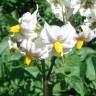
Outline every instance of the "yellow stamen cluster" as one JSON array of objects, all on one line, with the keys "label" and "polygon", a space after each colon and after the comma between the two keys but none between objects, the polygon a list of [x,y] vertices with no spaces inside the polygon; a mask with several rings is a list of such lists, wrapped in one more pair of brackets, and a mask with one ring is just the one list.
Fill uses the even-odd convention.
[{"label": "yellow stamen cluster", "polygon": [[16,33],[19,32],[20,32],[20,25],[18,24],[16,25],[15,25],[11,27],[10,27],[9,31],[12,32]]},{"label": "yellow stamen cluster", "polygon": [[83,38],[79,38],[77,41],[76,46],[77,49],[79,49],[83,46],[84,42],[84,39]]},{"label": "yellow stamen cluster", "polygon": [[32,58],[32,54],[30,52],[26,52],[26,55],[24,60],[24,64],[25,64],[29,65],[31,62]]},{"label": "yellow stamen cluster", "polygon": [[55,51],[57,55],[62,55],[63,53],[63,47],[61,43],[57,41],[57,43],[56,41],[53,45],[53,48]]}]

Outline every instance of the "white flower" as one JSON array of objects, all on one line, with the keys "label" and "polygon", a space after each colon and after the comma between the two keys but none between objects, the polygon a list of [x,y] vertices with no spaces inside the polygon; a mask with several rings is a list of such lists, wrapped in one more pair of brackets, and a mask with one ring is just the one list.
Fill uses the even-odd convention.
[{"label": "white flower", "polygon": [[94,10],[95,9],[87,8],[88,9],[81,8],[79,11],[81,16],[85,16],[87,18],[83,21],[85,22],[89,23],[87,22],[91,23],[95,21],[96,20],[96,16]]},{"label": "white flower", "polygon": [[74,14],[79,10],[80,6],[80,0],[47,0],[51,7],[53,13],[55,14],[56,18],[60,19],[62,22],[64,19],[65,16],[68,20],[69,18],[72,14]]},{"label": "white flower", "polygon": [[81,16],[83,16],[90,17],[92,13],[91,9],[89,8],[87,9],[81,8],[79,12],[80,12]]},{"label": "white flower", "polygon": [[71,8],[75,9],[73,10],[73,14],[74,14],[80,9],[80,5],[81,1],[79,0],[71,0]]},{"label": "white flower", "polygon": [[76,35],[76,34],[75,30],[69,22],[67,24],[61,27],[55,25],[51,26],[46,23],[45,22],[44,28],[41,33],[42,42],[48,47],[49,52],[53,55],[62,55],[67,53],[73,48],[75,44],[75,40],[74,39]]},{"label": "white flower", "polygon": [[79,10],[81,16],[85,16],[87,18],[83,21],[86,22],[92,22],[96,21],[96,0],[86,0],[84,1],[83,1]]},{"label": "white flower", "polygon": [[56,17],[57,18],[63,21],[63,17],[62,12],[65,10],[63,9],[62,11],[62,7],[60,3],[60,0],[47,0],[51,7],[52,11],[55,15]]},{"label": "white flower", "polygon": [[59,20],[63,21],[63,16],[65,13],[65,6],[63,5],[61,5],[61,0],[47,0],[51,7],[53,13],[55,14],[56,18],[61,19]]},{"label": "white flower", "polygon": [[82,32],[78,33],[77,40],[77,44],[76,45],[77,49],[80,49],[82,46],[85,40],[86,43],[87,42],[91,41],[92,39],[96,37],[96,30],[94,29],[93,31],[90,27],[89,24],[86,23],[85,25],[81,25]]},{"label": "white flower", "polygon": [[20,32],[18,33],[17,34],[17,40],[22,41],[20,40],[27,39],[33,39],[37,37],[37,33],[35,31],[36,26],[37,22],[37,17],[38,9],[38,5],[36,11],[32,14],[29,12],[27,12],[24,14],[23,15],[18,21],[19,21],[19,24],[14,26],[10,28],[10,31],[15,32]]},{"label": "white flower", "polygon": [[86,24],[87,25],[81,25],[82,32],[78,35],[81,36],[83,38],[84,38],[85,41],[88,42],[92,40],[95,36],[95,32]]},{"label": "white flower", "polygon": [[62,1],[66,8],[69,8],[70,10],[74,9],[73,10],[72,14],[74,14],[79,10],[81,1],[79,0],[62,0]]},{"label": "white flower", "polygon": [[20,44],[21,50],[22,52],[26,54],[24,62],[26,64],[30,64],[31,60],[34,58],[42,59],[46,59],[48,56],[48,50],[46,46],[44,45],[43,44],[40,39],[39,37],[38,39],[37,39],[33,42],[30,40],[25,40],[27,39],[23,40],[24,41]]},{"label": "white flower", "polygon": [[33,38],[37,37],[37,34],[34,32],[36,27],[37,21],[37,15],[38,9],[31,15],[32,14],[28,12],[23,15],[19,20],[21,31],[21,35],[26,38]]}]

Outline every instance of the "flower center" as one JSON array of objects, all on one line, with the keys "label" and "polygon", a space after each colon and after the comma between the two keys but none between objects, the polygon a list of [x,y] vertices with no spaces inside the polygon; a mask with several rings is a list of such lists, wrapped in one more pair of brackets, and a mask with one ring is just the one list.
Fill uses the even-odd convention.
[{"label": "flower center", "polygon": [[30,52],[26,52],[26,55],[24,60],[24,64],[25,64],[29,65],[31,62],[32,58],[32,54]]},{"label": "flower center", "polygon": [[77,39],[76,48],[79,49],[83,46],[84,40],[84,38],[79,38]]},{"label": "flower center", "polygon": [[60,0],[53,0],[54,5],[55,4],[59,4],[60,2]]},{"label": "flower center", "polygon": [[9,28],[11,29],[8,31],[13,32],[15,33],[16,32],[20,32],[20,25],[18,24],[16,25],[15,25]]},{"label": "flower center", "polygon": [[63,47],[61,43],[58,41],[53,44],[53,48],[55,51],[57,55],[62,55],[63,51]]}]

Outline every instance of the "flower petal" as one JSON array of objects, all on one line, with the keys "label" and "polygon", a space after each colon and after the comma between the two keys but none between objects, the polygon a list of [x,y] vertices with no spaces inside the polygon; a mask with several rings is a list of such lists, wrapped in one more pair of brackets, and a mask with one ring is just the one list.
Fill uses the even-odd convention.
[{"label": "flower petal", "polygon": [[41,37],[43,42],[47,44],[54,42],[56,39],[56,35],[54,29],[50,28],[52,27],[50,26],[46,23],[45,22],[44,28],[41,33]]}]

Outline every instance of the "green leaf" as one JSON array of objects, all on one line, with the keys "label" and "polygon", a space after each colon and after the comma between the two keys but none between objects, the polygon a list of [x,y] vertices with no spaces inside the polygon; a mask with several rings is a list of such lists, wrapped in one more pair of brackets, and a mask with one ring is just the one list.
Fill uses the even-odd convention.
[{"label": "green leaf", "polygon": [[17,20],[17,19],[19,16],[18,17],[18,13],[15,9],[11,14],[14,19]]},{"label": "green leaf", "polygon": [[62,73],[60,74],[65,74],[64,69],[64,67],[60,67],[58,68],[54,68],[55,73],[57,74]]},{"label": "green leaf", "polygon": [[7,88],[0,86],[0,95],[2,96],[2,94],[4,94],[7,90],[6,91]]},{"label": "green leaf", "polygon": [[94,80],[96,77],[94,66],[92,60],[91,56],[90,58],[87,58],[86,63],[87,64],[86,77],[90,80]]},{"label": "green leaf", "polygon": [[3,67],[3,63],[1,57],[0,60],[0,78],[4,77],[3,76],[3,69],[4,71]]},{"label": "green leaf", "polygon": [[91,88],[96,89],[96,80],[93,80],[91,84]]},{"label": "green leaf", "polygon": [[27,67],[24,69],[36,78],[39,73],[39,69],[35,66],[30,66],[28,67]]},{"label": "green leaf", "polygon": [[42,88],[42,83],[39,79],[38,81],[34,81],[34,86],[38,88]]},{"label": "green leaf", "polygon": [[10,2],[15,3],[16,3],[16,0],[9,0]]},{"label": "green leaf", "polygon": [[9,57],[8,60],[9,61],[19,60],[22,56],[21,53],[17,52],[12,53],[14,52],[10,53],[8,57]]},{"label": "green leaf", "polygon": [[80,76],[84,78],[86,77],[86,71],[87,67],[86,69],[87,66],[85,62],[82,62],[80,65]]},{"label": "green leaf", "polygon": [[74,88],[76,91],[78,93],[82,96],[84,96],[85,92],[84,94],[84,85],[81,79],[75,76],[70,76],[72,77],[66,77],[65,79],[66,83],[68,83],[70,88]]},{"label": "green leaf", "polygon": [[60,83],[59,83],[55,84],[55,86],[53,88],[53,92],[56,96],[60,96],[61,88]]},{"label": "green leaf", "polygon": [[8,47],[8,39],[7,38],[3,40],[0,44],[0,56],[4,51],[5,53],[5,51]]},{"label": "green leaf", "polygon": [[77,54],[81,56],[80,57],[82,61],[86,59],[87,57],[88,56],[92,54],[96,53],[95,50],[94,50],[90,48],[81,48],[78,52]]},{"label": "green leaf", "polygon": [[11,80],[11,85],[13,89],[17,89],[18,87],[19,80],[17,79],[13,80]]},{"label": "green leaf", "polygon": [[72,75],[78,75],[76,76],[80,75],[80,62],[81,64],[80,57],[78,55],[74,54],[68,54],[70,55],[66,55],[64,59],[64,69],[65,73],[70,73]]}]

